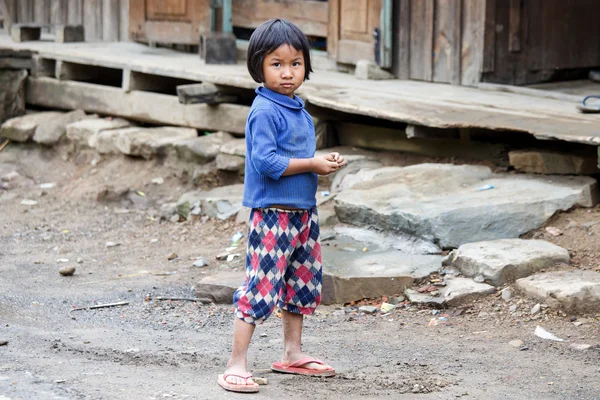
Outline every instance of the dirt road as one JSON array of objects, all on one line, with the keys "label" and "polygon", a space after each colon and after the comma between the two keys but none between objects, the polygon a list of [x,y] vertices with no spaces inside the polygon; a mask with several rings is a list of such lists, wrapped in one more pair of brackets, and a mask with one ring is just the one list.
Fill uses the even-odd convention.
[{"label": "dirt road", "polygon": [[[0,348],[0,399],[216,399],[257,398],[356,399],[360,398],[423,399],[600,399],[600,353],[598,347],[579,351],[570,344],[600,344],[598,316],[572,316],[551,309],[534,318],[526,313],[509,314],[507,305],[497,295],[459,310],[446,310],[441,315],[404,305],[388,315],[363,315],[340,307],[321,307],[316,315],[306,319],[304,350],[335,365],[339,375],[329,379],[312,379],[269,373],[270,362],[277,360],[282,349],[281,320],[275,317],[258,327],[250,352],[252,370],[270,381],[258,395],[241,396],[224,392],[216,383],[216,375],[223,372],[230,350],[232,314],[229,306],[199,305],[193,302],[156,300],[158,296],[191,297],[195,281],[226,266],[215,260],[215,255],[231,244],[232,233],[245,228],[232,223],[200,219],[179,224],[154,218],[161,203],[173,201],[189,187],[170,168],[152,163],[119,158],[93,162],[89,159],[69,160],[64,152],[11,145],[0,154],[0,176],[16,171],[0,193],[0,340],[9,342]],[[566,232],[557,240],[587,247],[575,248],[575,261],[594,267],[599,257],[589,232],[568,234],[568,220],[600,217],[597,208],[592,214],[580,209],[551,221]],[[97,197],[108,185],[141,190],[148,203],[136,208],[126,197],[112,202],[98,202]],[[532,334],[538,324],[567,342],[542,340]],[[76,310],[72,308],[127,301],[127,305],[102,309]],[[57,272],[62,266],[76,266],[75,276],[63,277]],[[193,259],[201,256],[210,262],[207,268],[192,267]],[[527,310],[535,302],[521,298],[520,309]],[[508,344],[512,340],[523,340],[526,351]],[[157,176],[166,180],[161,186],[151,183]],[[42,183],[56,183],[56,187],[40,189]]]}]

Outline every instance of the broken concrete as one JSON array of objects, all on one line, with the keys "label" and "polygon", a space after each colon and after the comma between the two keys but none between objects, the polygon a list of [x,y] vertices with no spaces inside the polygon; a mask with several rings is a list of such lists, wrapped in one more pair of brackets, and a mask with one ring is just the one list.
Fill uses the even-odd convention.
[{"label": "broken concrete", "polygon": [[206,298],[218,304],[231,304],[233,301],[233,294],[245,281],[245,271],[221,271],[216,274],[204,278],[197,283],[195,291],[197,298]]},{"label": "broken concrete", "polygon": [[95,148],[96,144],[96,140],[95,136],[104,131],[122,128],[131,126],[130,122],[124,119],[118,118],[99,118],[95,119],[86,119],[66,125],[66,137],[70,140],[79,148],[85,148],[90,147]]},{"label": "broken concrete", "polygon": [[217,169],[224,171],[239,172],[244,171],[245,165],[245,158],[238,156],[221,153],[217,155],[216,159]]},{"label": "broken concrete", "polygon": [[412,289],[406,289],[404,293],[412,304],[436,307],[436,308],[451,307],[455,307],[478,298],[494,293],[496,289],[494,287],[484,283],[479,283],[467,278],[448,277],[446,280],[446,287],[440,287],[436,293],[421,293]]},{"label": "broken concrete", "polygon": [[66,134],[66,126],[71,123],[79,121],[87,117],[83,110],[76,110],[74,111],[65,113],[53,118],[47,120],[42,124],[38,125],[33,136],[33,141],[45,145],[53,145],[59,142]]},{"label": "broken concrete", "polygon": [[599,173],[598,164],[598,158],[595,156],[584,156],[580,155],[546,151],[530,151],[521,150],[509,152],[509,157],[510,165],[520,171],[528,173],[543,174],[574,175],[590,175]]},{"label": "broken concrete", "polygon": [[597,185],[595,179],[587,177],[544,177],[525,175],[493,174],[489,168],[483,166],[436,164],[422,164],[406,167],[387,167],[361,172],[361,183],[353,182],[350,189],[343,190],[336,198],[336,212],[340,221],[360,226],[375,226],[384,231],[414,235],[437,244],[443,248],[454,248],[466,243],[504,238],[515,238],[528,231],[538,228],[557,211],[567,210],[576,205],[591,207],[597,203]]},{"label": "broken concrete", "polygon": [[195,191],[186,193],[180,197],[177,203],[178,207],[188,202],[190,209],[196,206],[200,207],[202,211],[202,215],[206,215],[224,220],[238,214],[242,208],[243,188],[243,184],[219,187],[209,191]]},{"label": "broken concrete", "polygon": [[169,127],[158,127],[154,128],[138,128],[127,133],[116,136],[116,147],[124,154],[131,156],[141,157],[145,159],[150,159],[158,155],[165,155],[174,150],[174,143],[180,139],[190,139],[198,137],[196,129],[191,128]]},{"label": "broken concrete", "polygon": [[386,295],[388,296],[402,293],[406,287],[412,286],[414,282],[423,279],[440,268],[442,257],[437,255],[410,255],[397,251],[363,252],[358,249],[350,251],[329,246],[322,246],[323,258],[323,283],[322,300],[323,304],[345,303],[356,300]]},{"label": "broken concrete", "polygon": [[223,145],[234,139],[233,136],[225,132],[215,132],[217,133],[191,138],[186,138],[179,140],[173,141],[173,147],[178,158],[187,161],[199,163],[206,163],[215,159]]},{"label": "broken concrete", "polygon": [[63,115],[61,112],[40,112],[25,115],[13,118],[5,122],[0,129],[0,136],[18,142],[25,142],[31,139],[35,133],[37,127],[41,124]]},{"label": "broken concrete", "polygon": [[465,244],[450,254],[446,264],[458,270],[465,276],[470,277],[483,276],[485,281],[497,286],[513,282],[517,279],[529,276],[544,269],[550,268],[560,263],[569,263],[570,259],[569,252],[565,249],[551,243],[539,240],[505,239]]},{"label": "broken concrete", "polygon": [[26,70],[23,69],[19,70],[0,70],[0,124],[12,118],[20,116],[25,114],[25,82],[28,74]]},{"label": "broken concrete", "polygon": [[562,308],[569,312],[597,312],[600,308],[600,273],[592,271],[572,270],[570,271],[557,271],[538,274],[517,280],[515,286],[520,290],[526,294],[542,301],[551,307]]}]

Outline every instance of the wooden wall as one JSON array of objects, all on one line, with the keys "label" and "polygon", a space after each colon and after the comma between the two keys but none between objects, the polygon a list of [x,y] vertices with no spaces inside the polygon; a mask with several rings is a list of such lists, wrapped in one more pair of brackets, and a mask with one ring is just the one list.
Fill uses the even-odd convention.
[{"label": "wooden wall", "polygon": [[45,24],[84,24],[86,41],[106,41],[129,40],[128,27],[129,0],[6,0],[9,11],[14,21],[24,23],[31,22]]},{"label": "wooden wall", "polygon": [[393,73],[401,79],[411,79],[465,85],[473,85],[481,81],[486,0],[394,0],[394,50]]}]

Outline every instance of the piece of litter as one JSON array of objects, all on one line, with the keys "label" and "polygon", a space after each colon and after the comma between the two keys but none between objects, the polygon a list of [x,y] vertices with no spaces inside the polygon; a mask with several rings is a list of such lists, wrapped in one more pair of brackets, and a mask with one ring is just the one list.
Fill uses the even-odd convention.
[{"label": "piece of litter", "polygon": [[42,183],[41,185],[40,183],[40,188],[43,189],[51,189],[55,187],[57,185],[54,183]]},{"label": "piece of litter", "polygon": [[231,239],[232,243],[236,243],[245,235],[238,231],[233,235]]},{"label": "piece of litter", "polygon": [[120,246],[120,243],[114,242],[108,241],[110,242],[106,242],[106,247],[109,248]]},{"label": "piece of litter", "polygon": [[144,192],[137,190],[135,190],[135,192],[138,196],[143,197],[145,197],[146,196]]},{"label": "piece of litter", "polygon": [[321,191],[321,195],[324,197],[326,197],[330,196],[331,193],[328,191]]},{"label": "piece of litter", "polygon": [[57,258],[57,263],[65,263],[69,262],[69,259],[63,258],[59,258],[58,260]]},{"label": "piece of litter", "polygon": [[563,234],[563,232],[559,229],[555,227],[547,227],[545,228],[546,232],[547,232],[553,236],[559,236]]},{"label": "piece of litter", "polygon": [[226,262],[230,262],[234,260],[235,258],[240,257],[240,254],[235,253],[237,254],[229,254],[226,259],[228,261]]},{"label": "piece of litter", "polygon": [[171,261],[172,261],[179,258],[179,256],[175,253],[171,253],[173,254],[169,255],[168,260]]},{"label": "piece of litter", "polygon": [[396,307],[397,306],[389,303],[385,303],[385,302],[381,304],[380,308],[383,313],[387,313],[395,309]]},{"label": "piece of litter", "polygon": [[366,248],[365,246],[362,250],[363,252],[367,252],[368,250],[367,246]]},{"label": "piece of litter", "polygon": [[238,246],[236,244],[235,246],[231,246],[225,249],[225,252],[229,253],[236,249],[237,249]]},{"label": "piece of litter", "polygon": [[38,201],[27,199],[23,199],[20,204],[23,205],[30,206],[34,206],[38,204]]},{"label": "piece of litter", "polygon": [[164,183],[164,179],[162,177],[159,177],[152,179],[151,183],[158,185],[162,185]]},{"label": "piece of litter", "polygon": [[495,188],[495,186],[490,184],[488,184],[483,186],[482,186],[476,189],[478,191],[483,191],[490,190]]},{"label": "piece of litter", "polygon": [[194,267],[203,267],[208,265],[204,259],[197,259],[193,264]]},{"label": "piece of litter", "polygon": [[559,338],[547,331],[543,328],[539,326],[537,326],[534,332],[535,335],[543,339],[551,340],[556,341],[563,342],[564,340],[560,338]]},{"label": "piece of litter", "polygon": [[255,383],[259,385],[267,385],[268,383],[268,379],[266,378],[256,377],[254,377],[252,378]]}]

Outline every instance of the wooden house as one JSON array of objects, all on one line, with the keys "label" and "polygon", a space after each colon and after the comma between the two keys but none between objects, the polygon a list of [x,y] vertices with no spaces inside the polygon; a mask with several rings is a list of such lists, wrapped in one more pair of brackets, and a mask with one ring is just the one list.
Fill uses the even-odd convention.
[{"label": "wooden house", "polygon": [[[600,65],[600,23],[600,2],[595,0],[406,0],[220,0],[231,2],[233,32],[251,30],[267,19],[277,17],[285,18],[297,23],[308,36],[323,43],[328,57],[341,64],[353,64],[362,59],[372,60],[402,79],[470,85],[486,82],[520,85],[555,79]],[[85,25],[86,40],[127,40],[163,44],[198,45],[200,35],[211,29],[210,6],[212,0],[5,0],[15,22],[64,23]]]}]

